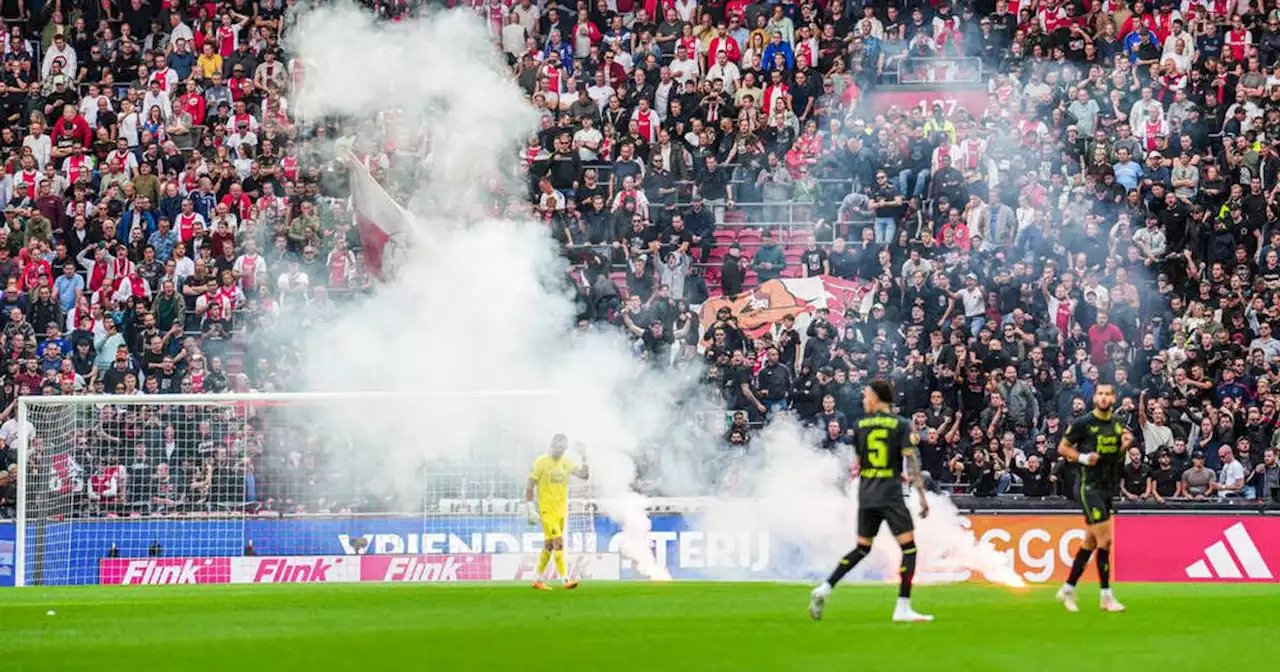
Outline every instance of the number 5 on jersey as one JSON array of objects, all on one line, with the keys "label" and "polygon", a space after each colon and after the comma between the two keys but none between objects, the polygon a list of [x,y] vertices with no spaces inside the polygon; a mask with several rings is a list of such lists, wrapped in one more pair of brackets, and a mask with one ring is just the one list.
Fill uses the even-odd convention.
[{"label": "number 5 on jersey", "polygon": [[890,433],[888,429],[882,428],[876,428],[869,432],[866,441],[868,449],[868,459],[870,466],[878,468],[888,467],[888,447],[885,442]]}]

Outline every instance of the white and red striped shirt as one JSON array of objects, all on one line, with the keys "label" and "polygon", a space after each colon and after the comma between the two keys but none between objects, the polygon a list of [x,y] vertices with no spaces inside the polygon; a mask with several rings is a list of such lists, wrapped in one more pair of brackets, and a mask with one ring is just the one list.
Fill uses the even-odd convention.
[{"label": "white and red striped shirt", "polygon": [[637,108],[632,115],[632,119],[636,121],[639,129],[639,134],[647,140],[651,144],[657,141],[657,135],[661,122],[659,117],[654,109],[650,109],[643,113]]},{"label": "white and red striped shirt", "polygon": [[261,255],[250,255],[246,254],[240,256],[236,261],[233,267],[234,271],[239,275],[241,288],[246,291],[252,291],[256,285],[257,280],[266,274],[266,261]]},{"label": "white and red striped shirt", "polygon": [[1242,29],[1238,31],[1234,30],[1227,31],[1224,41],[1225,45],[1230,49],[1234,60],[1239,61],[1243,61],[1245,49],[1249,45],[1253,43],[1252,36],[1248,29]]},{"label": "white and red striped shirt", "polygon": [[789,87],[785,84],[770,84],[764,91],[762,97],[762,109],[766,115],[772,115],[775,105],[784,105],[786,97],[789,93]]},{"label": "white and red striped shirt", "polygon": [[34,169],[29,171],[19,171],[14,174],[13,181],[15,186],[24,185],[28,187],[28,194],[34,193],[35,187],[40,176],[40,172]]},{"label": "white and red striped shirt", "polygon": [[238,32],[234,26],[221,26],[217,30],[218,48],[220,55],[224,58],[229,58],[238,46]]},{"label": "white and red striped shirt", "polygon": [[63,163],[63,173],[69,177],[77,174],[82,166],[88,166],[91,170],[94,165],[91,157],[86,155],[71,155],[66,158]]},{"label": "white and red striped shirt", "polygon": [[299,169],[299,162],[296,156],[292,157],[287,155],[280,159],[280,167],[285,177],[290,180],[297,180]]},{"label": "white and red striped shirt", "polygon": [[979,169],[982,164],[982,159],[986,147],[986,143],[980,139],[974,138],[962,140],[958,148],[956,160],[957,167],[962,169],[973,170]]},{"label": "white and red striped shirt", "polygon": [[193,238],[197,223],[204,229],[206,223],[203,217],[200,213],[193,212],[189,214],[180,213],[176,218],[175,224],[181,241],[189,244]]}]

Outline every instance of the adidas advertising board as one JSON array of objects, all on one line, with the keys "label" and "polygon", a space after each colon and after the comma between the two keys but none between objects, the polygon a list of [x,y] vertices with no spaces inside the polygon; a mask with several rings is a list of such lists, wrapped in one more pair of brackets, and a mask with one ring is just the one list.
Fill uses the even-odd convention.
[{"label": "adidas advertising board", "polygon": [[1258,516],[1237,517],[1221,516],[1122,516],[1117,519],[1116,541],[1113,559],[1117,580],[1123,582],[1202,582],[1225,583],[1248,582],[1275,582],[1280,574],[1280,517]]}]

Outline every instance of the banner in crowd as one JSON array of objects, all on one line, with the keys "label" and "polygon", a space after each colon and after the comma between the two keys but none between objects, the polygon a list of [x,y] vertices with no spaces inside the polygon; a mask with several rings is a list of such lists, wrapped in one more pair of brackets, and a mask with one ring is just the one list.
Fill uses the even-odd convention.
[{"label": "banner in crowd", "polygon": [[413,229],[414,219],[375,179],[371,173],[371,165],[363,158],[349,152],[346,157],[351,184],[353,216],[360,239],[363,258],[369,272],[379,279],[384,279],[396,264],[396,255],[403,252],[402,248]]},{"label": "banner in crowd", "polygon": [[[109,558],[100,561],[99,582],[104,585],[138,585],[347,583],[370,582],[446,583],[476,581],[531,581],[536,574],[537,554],[510,553],[493,555],[477,554],[220,557],[214,558]],[[568,568],[571,576],[584,580],[618,580],[620,576],[620,555],[605,553],[570,555]]]},{"label": "banner in crowd", "polygon": [[930,113],[934,104],[941,104],[945,118],[951,118],[957,109],[964,109],[976,119],[981,119],[988,105],[989,96],[985,87],[967,88],[951,88],[944,90],[929,88],[917,90],[897,87],[893,88],[878,88],[871,93],[871,108],[877,114],[886,113],[892,106],[904,111],[914,107],[921,108],[926,114]]},{"label": "banner in crowd", "polygon": [[739,325],[749,337],[758,338],[789,314],[796,317],[796,329],[803,335],[816,311],[821,308],[829,309],[831,323],[838,329],[843,325],[845,310],[849,308],[866,316],[874,302],[875,283],[846,279],[826,275],[807,278],[777,279],[766,281],[754,289],[731,296],[714,297],[703,303],[701,311],[701,325],[712,325],[720,309],[726,306],[737,319]]},{"label": "banner in crowd", "polygon": [[1209,582],[1213,583],[1276,582],[1280,576],[1280,517],[1180,516],[1126,516],[1117,519],[1114,563],[1118,580],[1138,582]]}]

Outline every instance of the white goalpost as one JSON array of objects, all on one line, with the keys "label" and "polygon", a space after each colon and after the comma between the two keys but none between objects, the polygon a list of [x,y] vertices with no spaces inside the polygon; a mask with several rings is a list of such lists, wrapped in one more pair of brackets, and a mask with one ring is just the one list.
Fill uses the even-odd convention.
[{"label": "white goalpost", "polygon": [[[17,407],[18,497],[15,554],[15,585],[532,580],[542,529],[527,522],[521,508],[526,480],[534,459],[547,451],[551,435],[563,431],[573,407],[555,390],[22,397]],[[565,538],[572,574],[581,578],[618,579],[620,558],[605,551],[589,481],[575,481],[570,490],[570,509]]]}]

